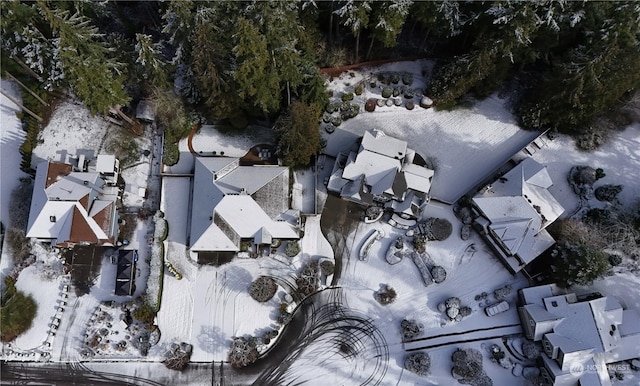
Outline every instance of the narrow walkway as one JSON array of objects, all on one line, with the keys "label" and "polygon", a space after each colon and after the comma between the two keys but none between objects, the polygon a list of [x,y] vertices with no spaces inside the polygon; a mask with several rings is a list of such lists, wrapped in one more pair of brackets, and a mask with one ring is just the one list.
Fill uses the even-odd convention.
[{"label": "narrow walkway", "polygon": [[501,337],[509,335],[518,334],[522,332],[520,324],[512,324],[514,325],[499,326],[483,329],[474,330],[448,334],[443,334],[432,337],[429,337],[412,341],[403,344],[405,351],[412,351],[422,349],[431,348],[467,342],[485,340]]}]

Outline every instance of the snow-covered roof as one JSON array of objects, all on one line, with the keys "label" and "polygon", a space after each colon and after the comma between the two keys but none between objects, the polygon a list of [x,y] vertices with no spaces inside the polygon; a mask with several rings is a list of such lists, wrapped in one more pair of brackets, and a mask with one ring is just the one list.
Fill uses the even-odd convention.
[{"label": "snow-covered roof", "polygon": [[[551,180],[545,167],[539,164],[531,158],[527,158],[473,199],[475,205],[490,222],[489,227],[502,242],[512,255],[517,255],[526,265],[554,243],[549,233],[543,232],[547,225],[553,222],[563,213],[564,209],[548,190],[551,185]],[[513,262],[512,266],[522,266]]]},{"label": "snow-covered roof", "polygon": [[99,173],[89,172],[73,172],[63,178],[61,178],[46,189],[46,194],[49,200],[75,201],[79,200],[88,194],[93,190],[99,190],[104,183],[99,177]]},{"label": "snow-covered roof", "polygon": [[369,151],[392,158],[399,159],[403,159],[407,151],[407,142],[393,137],[387,136],[382,130],[373,129],[364,132],[361,144],[361,149]]},{"label": "snow-covered roof", "polygon": [[26,236],[31,238],[50,239],[69,239],[70,231],[73,213],[76,203],[71,201],[47,201],[42,208],[35,216],[29,226]]},{"label": "snow-covered roof", "polygon": [[211,222],[198,239],[192,244],[190,249],[193,251],[239,251],[239,249],[224,233],[220,228]]},{"label": "snow-covered roof", "polygon": [[44,162],[38,165],[34,185],[34,189],[27,230],[27,237],[54,240],[56,244],[71,242],[75,243],[84,242],[111,244],[117,233],[117,213],[115,209],[116,194],[102,194],[104,182],[96,172],[71,172],[71,165],[51,162]]},{"label": "snow-covered roof", "polygon": [[[239,158],[225,157],[196,157],[193,187],[193,199],[191,218],[191,251],[238,251],[238,247],[219,227],[214,224],[214,213],[222,217],[241,238],[253,238],[261,227],[265,226],[265,231],[277,238],[298,238],[297,234],[292,228],[285,224],[292,233],[285,231],[286,236],[277,235],[283,233],[282,223],[274,221],[250,195],[257,192],[283,173],[288,173],[288,168],[276,166],[239,166]],[[265,234],[261,233],[257,236],[267,238]],[[236,203],[240,206],[233,207]]]},{"label": "snow-covered roof", "polygon": [[553,296],[566,292],[555,283],[548,284],[532,287],[524,288],[520,290],[520,291],[524,304],[537,304],[542,306],[544,298]]},{"label": "snow-covered roof", "polygon": [[406,182],[408,188],[419,192],[428,193],[431,187],[431,179],[434,175],[434,171],[425,167],[414,164],[405,164],[402,169]]},{"label": "snow-covered roof", "polygon": [[357,155],[353,161],[351,155],[344,169],[342,177],[349,180],[355,180],[363,174],[366,180],[366,185],[375,186],[382,180],[388,181],[390,187],[393,182],[393,178],[389,179],[384,177],[388,177],[390,173],[395,173],[401,168],[400,160],[367,150],[361,150]]},{"label": "snow-covered roof", "polygon": [[287,167],[273,166],[263,166],[257,165],[255,166],[240,166],[234,169],[215,181],[215,185],[221,190],[223,194],[237,194],[243,191],[250,195],[254,193],[275,178],[283,173],[288,173]]},{"label": "snow-covered roof", "polygon": [[253,238],[264,229],[275,238],[298,238],[297,232],[285,222],[272,220],[256,202],[249,195],[228,195],[223,198],[215,208],[215,213],[221,217],[233,230],[237,234],[242,238]]},{"label": "snow-covered roof", "polygon": [[96,165],[96,171],[99,173],[113,173],[116,167],[116,156],[112,155],[101,154],[97,156]]}]

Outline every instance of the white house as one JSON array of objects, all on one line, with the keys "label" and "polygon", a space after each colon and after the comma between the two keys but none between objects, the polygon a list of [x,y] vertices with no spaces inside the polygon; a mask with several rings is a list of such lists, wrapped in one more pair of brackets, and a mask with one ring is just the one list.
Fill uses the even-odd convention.
[{"label": "white house", "polygon": [[[96,171],[83,172],[73,170],[73,165],[57,162],[41,162],[37,168],[26,236],[61,247],[71,247],[77,244],[92,244],[108,246],[115,245],[118,232],[118,215],[116,205],[119,194],[118,187],[107,184],[105,180],[110,178],[103,173]],[[110,171],[115,175],[114,162]]]},{"label": "white house", "polygon": [[286,221],[298,218],[289,211],[289,168],[277,166],[240,166],[240,159],[227,157],[197,157],[195,163],[190,230],[190,251],[193,259],[201,262],[215,260],[219,257],[230,258],[244,248],[259,252],[262,247],[268,247],[277,240],[299,238],[296,225]]},{"label": "white house", "polygon": [[640,318],[637,310],[623,310],[620,304],[612,297],[608,297],[597,294],[581,300],[572,293],[568,293],[554,284],[549,284],[520,290],[519,294],[522,305],[518,310],[523,329],[527,338],[541,343],[544,351],[542,358],[543,367],[541,371],[545,384],[559,386],[572,385],[611,385],[606,365],[610,363],[636,358],[640,352]]},{"label": "white house", "polygon": [[472,207],[476,216],[475,227],[497,254],[510,272],[515,274],[543,252],[554,244],[554,240],[545,228],[554,221],[563,213],[564,209],[548,190],[552,181],[545,167],[530,158],[526,158],[502,177],[485,188],[472,199]]},{"label": "white house", "polygon": [[365,132],[357,148],[347,154],[339,153],[327,186],[329,190],[339,194],[344,198],[365,205],[381,204],[406,218],[415,218],[419,216],[422,205],[429,201],[429,192],[434,171],[419,163],[419,158],[414,151],[408,148],[406,142],[386,135],[381,130],[373,129]]}]

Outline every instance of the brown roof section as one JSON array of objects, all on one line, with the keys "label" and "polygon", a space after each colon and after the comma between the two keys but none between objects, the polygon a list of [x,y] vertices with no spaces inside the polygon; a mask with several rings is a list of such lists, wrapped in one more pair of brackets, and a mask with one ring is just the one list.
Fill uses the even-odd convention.
[{"label": "brown roof section", "polygon": [[79,202],[88,212],[88,208],[89,194],[87,194],[79,200]]},{"label": "brown roof section", "polygon": [[96,214],[92,217],[108,237],[110,234],[111,227],[111,223],[114,207],[115,207],[114,203],[111,203],[102,210]]},{"label": "brown roof section", "polygon": [[60,177],[68,175],[72,172],[72,165],[58,162],[49,162],[48,165],[47,175],[45,183],[45,189],[57,181]]},{"label": "brown roof section", "polygon": [[77,207],[74,207],[71,228],[70,237],[69,241],[76,243],[84,242],[95,243],[99,242],[98,238],[92,230],[84,217],[80,212]]}]

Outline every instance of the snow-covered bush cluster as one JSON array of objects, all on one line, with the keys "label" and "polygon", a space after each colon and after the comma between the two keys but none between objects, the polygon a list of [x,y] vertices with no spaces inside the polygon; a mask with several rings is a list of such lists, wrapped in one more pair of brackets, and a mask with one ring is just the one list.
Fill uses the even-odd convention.
[{"label": "snow-covered bush cluster", "polygon": [[460,384],[471,384],[477,386],[492,386],[493,384],[492,380],[487,376],[483,369],[482,362],[482,355],[480,351],[470,348],[465,349],[457,349],[452,355],[452,375]]},{"label": "snow-covered bush cluster", "polygon": [[270,277],[262,276],[252,282],[249,289],[249,293],[252,298],[257,301],[262,303],[267,301],[271,299],[275,294],[277,290],[277,285],[274,279]]},{"label": "snow-covered bush cluster", "polygon": [[460,322],[462,318],[470,315],[472,311],[470,307],[462,305],[460,299],[456,297],[450,297],[445,302],[437,304],[438,310],[444,313],[450,321]]},{"label": "snow-covered bush cluster", "polygon": [[235,368],[240,368],[245,367],[255,362],[258,358],[259,354],[257,348],[257,343],[255,338],[236,337],[232,340],[228,358],[230,364]]},{"label": "snow-covered bush cluster", "polygon": [[391,286],[387,284],[383,284],[379,290],[374,293],[374,297],[379,304],[386,305],[393,303],[396,300],[397,296],[396,290]]},{"label": "snow-covered bush cluster", "polygon": [[191,355],[193,349],[193,345],[183,342],[179,344],[175,343],[171,345],[170,349],[165,353],[163,362],[166,367],[170,369],[175,370],[181,371],[188,365]]},{"label": "snow-covered bush cluster", "polygon": [[422,376],[426,376],[429,374],[431,362],[430,358],[428,354],[424,352],[414,352],[416,353],[411,353],[405,356],[404,363],[404,368],[418,375]]},{"label": "snow-covered bush cluster", "polygon": [[424,325],[416,320],[410,319],[412,320],[403,319],[400,324],[402,337],[404,341],[410,340],[419,336],[424,332]]},{"label": "snow-covered bush cluster", "polygon": [[309,261],[303,265],[299,276],[296,280],[298,291],[302,296],[307,296],[313,293],[318,290],[319,286],[319,266],[317,261]]}]

